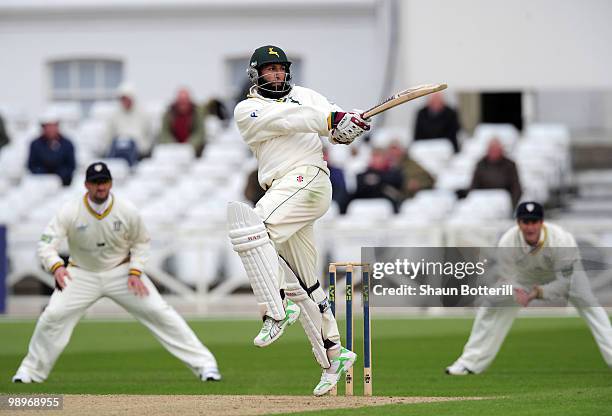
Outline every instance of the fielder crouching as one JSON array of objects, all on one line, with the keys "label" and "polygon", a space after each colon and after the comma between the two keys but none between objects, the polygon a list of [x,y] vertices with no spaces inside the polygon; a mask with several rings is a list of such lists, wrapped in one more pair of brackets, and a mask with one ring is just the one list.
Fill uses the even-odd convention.
[{"label": "fielder crouching", "polygon": [[569,301],[577,310],[589,327],[607,365],[612,368],[612,327],[605,309],[600,306],[593,294],[582,266],[576,242],[573,236],[559,226],[544,222],[544,212],[542,206],[535,202],[522,202],[516,209],[517,224],[503,235],[498,245],[501,255],[502,276],[514,285],[515,297],[489,298],[489,305],[480,308],[477,313],[470,336],[460,357],[445,370],[447,374],[457,376],[483,372],[490,366],[498,352],[521,306],[525,307],[535,299],[562,301]]},{"label": "fielder crouching", "polygon": [[370,128],[368,121],[361,118],[359,112],[344,112],[315,91],[291,84],[290,62],[281,48],[270,45],[257,48],[251,58],[247,73],[253,85],[247,98],[236,106],[234,113],[240,133],[258,160],[258,182],[267,191],[254,208],[239,202],[231,202],[228,207],[228,226],[231,240],[244,265],[264,321],[262,329],[253,341],[256,346],[264,347],[279,339],[287,326],[299,319],[311,344],[315,358],[323,369],[320,381],[313,391],[314,395],[323,395],[334,387],[343,373],[352,366],[356,358],[355,353],[342,347],[336,321],[330,310],[326,295],[318,282],[313,227],[315,221],[326,213],[331,203],[331,186],[328,169],[323,157],[321,137],[328,137],[332,144],[348,144]]},{"label": "fielder crouching", "polygon": [[[111,173],[104,163],[98,162],[89,166],[86,172],[86,182],[87,194],[64,205],[46,228],[39,244],[38,252],[45,268],[54,274],[57,288],[53,293],[48,304],[38,321],[30,342],[28,352],[12,380],[19,383],[42,382],[47,378],[59,356],[68,343],[73,330],[87,309],[102,297],[108,297],[124,308],[145,325],[168,351],[182,361],[203,381],[219,381],[221,377],[214,356],[200,341],[181,316],[163,300],[153,284],[143,272],[149,253],[150,238],[141,217],[135,207],[111,194],[112,180]],[[58,253],[58,246],[67,237],[71,263],[66,268]]]}]

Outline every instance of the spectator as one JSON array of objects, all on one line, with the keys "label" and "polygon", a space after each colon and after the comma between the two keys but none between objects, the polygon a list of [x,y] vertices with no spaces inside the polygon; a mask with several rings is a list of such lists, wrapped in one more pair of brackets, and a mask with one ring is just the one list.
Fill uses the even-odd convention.
[{"label": "spectator", "polygon": [[486,156],[479,161],[476,167],[473,177],[470,189],[505,189],[510,193],[512,200],[513,206],[516,206],[519,201],[522,192],[517,169],[515,163],[504,156],[504,150],[501,142],[497,139],[492,139],[489,144]]},{"label": "spectator", "polygon": [[0,149],[4,146],[10,143],[10,139],[6,131],[3,118],[0,115]]},{"label": "spectator", "polygon": [[445,104],[443,97],[441,93],[435,93],[430,96],[427,106],[418,111],[415,125],[414,136],[414,140],[420,140],[440,138],[447,138],[452,144],[456,154],[459,150],[457,135],[460,128],[457,112],[453,109]]},{"label": "spectator", "polygon": [[192,100],[189,91],[183,88],[178,91],[175,101],[170,105],[163,118],[160,139],[160,143],[188,143],[192,145],[195,151],[196,156],[200,156],[203,150],[205,137],[203,117],[203,110],[195,105]]},{"label": "spectator", "polygon": [[260,199],[265,195],[265,191],[259,183],[258,176],[258,169],[255,169],[249,174],[244,192],[245,198],[249,201],[255,206]]},{"label": "spectator", "polygon": [[76,166],[74,146],[70,140],[61,135],[59,127],[59,118],[53,113],[47,112],[41,117],[42,135],[36,139],[31,143],[28,161],[28,169],[34,174],[57,174],[61,179],[64,186],[69,186]]},{"label": "spectator", "polygon": [[383,198],[387,199],[393,204],[394,210],[397,213],[399,209],[399,205],[401,201],[401,191],[403,184],[403,178],[401,170],[396,167],[391,166],[388,156],[384,150],[376,148],[372,150],[370,161],[367,170],[357,176],[357,188],[351,199],[372,198]]},{"label": "spectator", "polygon": [[411,158],[409,152],[402,147],[396,140],[388,146],[387,153],[391,166],[401,170],[403,178],[402,195],[402,199],[412,198],[419,191],[425,189],[432,189],[435,181],[432,175],[421,165],[416,161]]},{"label": "spectator", "polygon": [[340,214],[345,214],[348,204],[350,201],[345,179],[344,172],[342,169],[335,166],[329,160],[329,153],[328,149],[324,147],[323,152],[323,157],[327,164],[327,166],[330,172],[330,179],[332,186],[332,200],[336,202],[339,208]]},{"label": "spectator", "polygon": [[125,158],[131,166],[139,160],[150,155],[152,146],[152,137],[150,129],[150,123],[147,114],[138,107],[135,102],[135,96],[133,86],[127,83],[123,83],[118,90],[118,97],[120,101],[120,108],[109,118],[108,130],[109,140],[111,146],[108,157],[113,158]]}]

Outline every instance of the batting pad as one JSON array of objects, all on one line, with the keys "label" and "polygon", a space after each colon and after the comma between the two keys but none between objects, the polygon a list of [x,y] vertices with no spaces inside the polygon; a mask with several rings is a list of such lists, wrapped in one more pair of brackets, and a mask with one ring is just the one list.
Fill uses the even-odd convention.
[{"label": "batting pad", "polygon": [[228,233],[234,249],[239,255],[242,261],[255,296],[260,308],[266,310],[266,314],[272,318],[279,321],[285,319],[285,312],[279,289],[279,275],[281,271],[279,263],[279,257],[267,233],[264,223],[249,205],[239,202],[229,202],[228,207]]},{"label": "batting pad", "polygon": [[301,286],[297,277],[284,261],[281,258],[281,265],[285,273],[285,278],[287,285],[285,292],[286,296],[300,307],[301,312],[299,319],[302,326],[312,346],[312,350],[315,357],[320,366],[325,369],[329,368],[330,364],[324,344],[323,340],[322,331],[323,322],[321,313],[318,306]]}]

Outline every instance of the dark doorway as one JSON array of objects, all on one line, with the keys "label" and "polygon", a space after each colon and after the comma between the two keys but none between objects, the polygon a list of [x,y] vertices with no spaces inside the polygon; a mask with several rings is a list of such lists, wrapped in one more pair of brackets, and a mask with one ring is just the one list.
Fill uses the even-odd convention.
[{"label": "dark doorway", "polygon": [[519,92],[506,92],[502,93],[481,93],[481,123],[508,123],[513,124],[519,131],[523,128],[522,111],[522,94]]}]

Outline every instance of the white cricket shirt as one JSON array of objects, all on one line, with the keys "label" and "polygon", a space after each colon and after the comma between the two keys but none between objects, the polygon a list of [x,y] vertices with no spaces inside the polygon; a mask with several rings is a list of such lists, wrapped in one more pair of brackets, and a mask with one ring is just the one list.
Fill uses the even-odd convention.
[{"label": "white cricket shirt", "polygon": [[326,162],[323,159],[321,137],[328,137],[330,133],[328,117],[331,111],[342,111],[339,107],[331,103],[322,95],[308,88],[294,86],[288,95],[279,100],[265,98],[252,91],[248,98],[240,102],[233,111],[240,133],[258,160],[258,179],[261,186],[266,190],[274,180],[280,178],[296,167],[306,165],[318,166],[329,174]]},{"label": "white cricket shirt", "polygon": [[112,194],[104,212],[98,214],[91,206],[86,195],[77,199],[70,201],[63,206],[47,226],[38,245],[38,253],[45,267],[53,272],[64,263],[58,254],[58,248],[63,239],[67,237],[70,255],[70,262],[75,266],[91,272],[100,272],[109,270],[123,263],[130,262],[130,272],[137,274],[141,273],[148,258],[150,243],[150,238],[142,219],[137,210],[132,204],[126,201],[118,200]]}]

